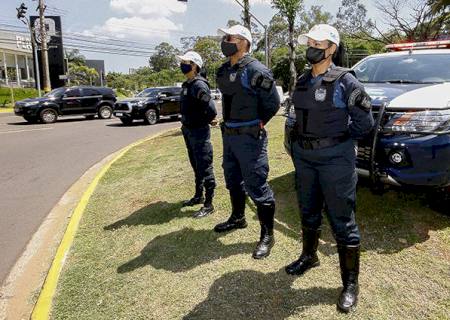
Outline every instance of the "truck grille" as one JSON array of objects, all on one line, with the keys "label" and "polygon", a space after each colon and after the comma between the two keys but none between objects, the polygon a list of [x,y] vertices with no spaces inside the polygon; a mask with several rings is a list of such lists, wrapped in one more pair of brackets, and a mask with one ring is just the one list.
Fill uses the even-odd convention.
[{"label": "truck grille", "polygon": [[118,111],[126,111],[130,112],[131,110],[131,108],[129,104],[127,103],[116,103],[115,105],[115,109],[113,110]]}]

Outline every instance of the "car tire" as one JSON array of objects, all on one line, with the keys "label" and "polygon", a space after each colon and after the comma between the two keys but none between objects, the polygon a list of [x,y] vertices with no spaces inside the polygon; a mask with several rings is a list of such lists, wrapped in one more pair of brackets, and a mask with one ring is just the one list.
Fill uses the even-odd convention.
[{"label": "car tire", "polygon": [[34,124],[38,122],[38,118],[36,117],[31,117],[25,116],[24,119],[28,122]]},{"label": "car tire", "polygon": [[131,118],[126,117],[122,117],[121,119],[120,117],[120,121],[121,121],[123,125],[131,125],[133,121],[133,119]]},{"label": "car tire", "polygon": [[84,117],[88,120],[92,120],[95,119],[95,115],[87,115]]},{"label": "car tire", "polygon": [[48,124],[50,123],[54,123],[57,121],[58,115],[57,111],[51,108],[45,108],[40,112],[39,117],[42,123]]},{"label": "car tire", "polygon": [[98,117],[101,119],[110,119],[112,115],[113,111],[111,107],[108,105],[103,105],[99,107],[98,113]]},{"label": "car tire", "polygon": [[154,109],[150,109],[146,111],[144,121],[146,124],[153,125],[157,123],[159,119],[159,117],[158,112]]}]

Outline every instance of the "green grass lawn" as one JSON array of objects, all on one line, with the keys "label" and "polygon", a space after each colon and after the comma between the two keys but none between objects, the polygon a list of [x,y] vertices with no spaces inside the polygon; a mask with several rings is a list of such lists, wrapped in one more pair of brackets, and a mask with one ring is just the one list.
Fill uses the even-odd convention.
[{"label": "green grass lawn", "polygon": [[229,216],[230,204],[223,180],[220,131],[214,128],[212,138],[215,150],[215,173],[219,184],[215,200],[216,214],[200,220],[191,219],[194,209],[181,207],[181,202],[193,195],[193,177],[181,133],[173,131],[135,148],[114,164],[101,181],[89,203],[61,276],[52,311],[52,319],[312,319],[450,319],[450,218],[432,211],[415,195],[390,191],[382,195],[373,195],[366,186],[359,186],[357,219],[362,233],[361,286],[360,301],[356,312],[348,316],[337,313],[335,305],[341,286],[336,248],[328,222],[325,226],[318,253],[322,264],[301,277],[287,276],[283,267],[298,257],[301,247],[299,242],[300,218],[294,188],[292,164],[282,145],[284,117],[276,117],[269,126],[270,184],[276,193],[277,207],[275,232],[276,243],[269,258],[261,261],[253,260],[250,256],[260,234],[253,203],[248,202],[246,210],[249,228],[225,234],[216,234],[211,229]]}]

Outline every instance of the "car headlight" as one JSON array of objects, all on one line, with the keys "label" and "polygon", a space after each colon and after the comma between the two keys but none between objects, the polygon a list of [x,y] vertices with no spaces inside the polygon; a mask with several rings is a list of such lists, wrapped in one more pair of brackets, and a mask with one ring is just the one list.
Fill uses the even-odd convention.
[{"label": "car headlight", "polygon": [[25,107],[34,106],[39,104],[39,101],[31,101],[33,102],[28,102],[24,103],[24,105]]},{"label": "car headlight", "polygon": [[448,131],[450,128],[450,109],[446,110],[434,110],[410,112],[398,112],[390,119],[384,127],[386,130],[396,132],[419,132],[430,133],[444,131]]},{"label": "car headlight", "polygon": [[138,107],[142,107],[145,106],[145,101],[138,101],[137,104]]}]

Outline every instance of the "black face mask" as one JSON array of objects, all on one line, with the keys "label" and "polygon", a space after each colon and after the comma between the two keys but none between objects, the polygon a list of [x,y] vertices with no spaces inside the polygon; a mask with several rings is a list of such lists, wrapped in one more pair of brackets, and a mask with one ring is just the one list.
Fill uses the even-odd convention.
[{"label": "black face mask", "polygon": [[306,58],[309,63],[314,64],[315,64],[319,63],[325,59],[326,59],[325,54],[325,50],[327,49],[321,49],[312,47],[308,47],[306,53]]},{"label": "black face mask", "polygon": [[224,41],[222,41],[221,44],[221,49],[223,54],[227,57],[229,57],[233,55],[237,52],[238,52],[237,44]]},{"label": "black face mask", "polygon": [[181,63],[180,66],[180,68],[183,74],[187,74],[188,73],[192,70],[192,66],[191,64],[187,64]]}]

